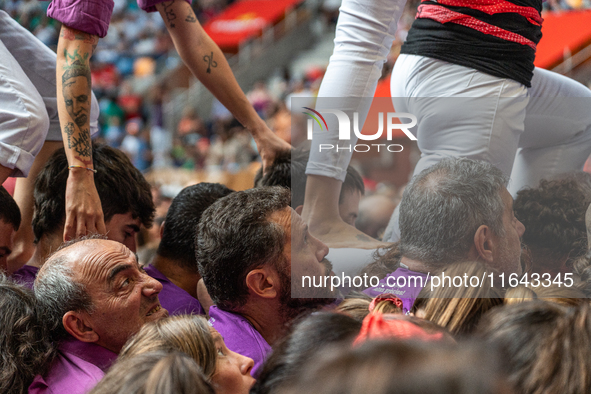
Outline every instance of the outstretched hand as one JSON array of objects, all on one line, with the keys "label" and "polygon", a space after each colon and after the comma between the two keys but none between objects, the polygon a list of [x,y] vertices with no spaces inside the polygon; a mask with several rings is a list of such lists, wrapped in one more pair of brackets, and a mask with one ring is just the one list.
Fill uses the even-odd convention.
[{"label": "outstretched hand", "polygon": [[93,173],[85,169],[80,169],[74,168],[70,170],[67,182],[65,206],[66,206],[66,219],[63,237],[65,242],[66,241],[89,234],[105,234],[106,230],[101,202],[94,183]]}]

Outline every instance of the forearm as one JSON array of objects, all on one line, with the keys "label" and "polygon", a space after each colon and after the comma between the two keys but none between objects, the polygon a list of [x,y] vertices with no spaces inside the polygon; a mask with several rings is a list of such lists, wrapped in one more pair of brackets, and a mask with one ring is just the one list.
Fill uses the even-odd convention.
[{"label": "forearm", "polygon": [[58,112],[64,145],[69,165],[80,166],[93,169],[90,133],[91,82],[90,69],[90,58],[98,42],[98,37],[93,35],[81,32],[63,25],[61,31],[58,44],[56,70],[57,100]]},{"label": "forearm", "polygon": [[191,71],[199,80],[236,118],[244,126],[256,137],[266,126],[247,99],[237,82],[229,65],[219,47],[206,33],[198,21],[190,5],[183,0],[161,2],[157,7],[167,27],[176,48],[183,61]]}]

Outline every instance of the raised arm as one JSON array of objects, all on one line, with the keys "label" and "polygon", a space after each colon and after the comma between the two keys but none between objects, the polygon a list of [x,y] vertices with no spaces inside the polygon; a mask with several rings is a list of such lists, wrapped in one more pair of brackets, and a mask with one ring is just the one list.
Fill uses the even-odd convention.
[{"label": "raised arm", "polygon": [[290,145],[275,135],[258,115],[239,86],[226,59],[217,45],[206,33],[198,21],[190,5],[184,0],[164,1],[156,6],[162,17],[173,40],[175,46],[183,61],[200,82],[222,103],[251,134],[255,140],[263,161],[263,167],[266,168],[273,160],[277,151],[290,149]]},{"label": "raised arm", "polygon": [[90,134],[91,78],[89,62],[93,52],[98,42],[98,36],[92,35],[62,25],[58,44],[57,55],[56,74],[58,111],[63,140],[69,167],[69,173],[66,191],[66,220],[64,232],[64,240],[92,233],[106,233],[101,203],[94,182],[94,174]]}]

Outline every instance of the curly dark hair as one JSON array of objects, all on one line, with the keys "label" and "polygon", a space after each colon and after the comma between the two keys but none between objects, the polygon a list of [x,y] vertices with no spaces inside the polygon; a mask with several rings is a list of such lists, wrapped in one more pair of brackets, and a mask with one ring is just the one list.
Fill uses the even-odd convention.
[{"label": "curly dark hair", "polygon": [[55,356],[57,350],[49,339],[44,324],[40,321],[35,298],[32,292],[27,288],[13,282],[0,273],[0,315],[2,319],[0,326],[0,382],[0,393],[26,393],[35,376],[45,372]]},{"label": "curly dark hair", "polygon": [[219,199],[205,211],[199,224],[195,246],[196,258],[206,287],[214,303],[222,310],[236,311],[247,302],[248,290],[245,281],[248,272],[266,264],[280,264],[284,246],[289,240],[287,234],[280,224],[269,221],[269,216],[290,206],[290,194],[288,189],[280,187],[261,187],[234,193]]},{"label": "curly dark hair", "polygon": [[588,248],[585,220],[586,211],[591,201],[591,197],[575,180],[569,179],[561,180],[542,180],[537,188],[527,188],[518,192],[514,205],[515,216],[525,225],[525,231],[522,240],[532,252],[534,268],[543,264],[546,268],[561,268],[548,266],[558,264],[558,260],[567,259],[568,264],[578,257],[585,255]]},{"label": "curly dark hair", "polygon": [[[97,172],[94,176],[94,181],[101,203],[105,222],[109,221],[115,214],[124,214],[130,211],[135,219],[139,217],[143,225],[149,228],[152,224],[155,209],[149,184],[139,170],[135,168],[125,154],[118,150],[103,144],[93,144],[92,153],[94,168]],[[54,232],[64,225],[66,213],[65,208],[65,194],[68,176],[68,164],[65,152],[63,148],[56,151],[50,158],[36,179],[34,193],[34,204],[35,210],[32,223],[36,243],[43,234]]]}]

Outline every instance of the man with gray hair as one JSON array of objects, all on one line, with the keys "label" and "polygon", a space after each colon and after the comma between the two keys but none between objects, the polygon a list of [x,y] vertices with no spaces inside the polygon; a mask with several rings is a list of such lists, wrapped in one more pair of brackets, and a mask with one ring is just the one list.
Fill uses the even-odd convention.
[{"label": "man with gray hair", "polygon": [[[520,262],[521,248],[520,238],[526,230],[524,226],[513,214],[513,199],[505,187],[506,179],[499,169],[486,162],[462,158],[448,158],[423,171],[413,179],[405,190],[400,206],[400,230],[401,238],[398,244],[401,256],[398,269],[381,280],[378,286],[367,289],[365,293],[374,296],[385,293],[392,293],[402,298],[404,310],[409,310],[421,287],[414,283],[424,283],[428,273],[435,274],[451,263],[466,261],[478,261],[499,272],[508,275],[514,273],[521,274],[522,270]],[[420,281],[396,280],[401,276],[408,277],[412,276],[424,278]]]},{"label": "man with gray hair", "polygon": [[139,265],[134,254],[121,243],[104,239],[84,239],[68,243],[49,258],[40,270],[35,282],[35,294],[39,306],[40,318],[49,328],[51,339],[54,343],[59,343],[58,354],[46,374],[36,376],[29,389],[29,393],[86,393],[102,378],[127,340],[138,331],[144,323],[157,320],[168,315],[167,311],[160,306],[158,295],[162,288],[161,283],[147,275]]}]

